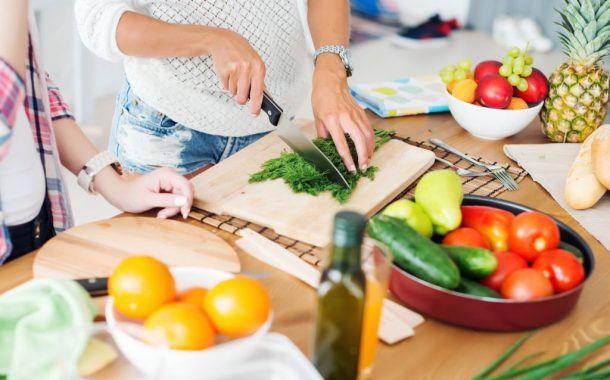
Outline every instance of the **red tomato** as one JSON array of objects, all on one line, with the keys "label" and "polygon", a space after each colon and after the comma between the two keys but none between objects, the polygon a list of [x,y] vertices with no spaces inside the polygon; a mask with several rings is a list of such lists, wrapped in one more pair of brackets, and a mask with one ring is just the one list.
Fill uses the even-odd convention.
[{"label": "red tomato", "polygon": [[519,269],[527,268],[527,263],[524,258],[511,252],[493,252],[497,259],[497,268],[492,274],[486,277],[482,278],[480,282],[484,285],[497,291],[500,291],[503,282],[510,274]]},{"label": "red tomato", "polygon": [[553,287],[550,281],[540,272],[531,268],[524,268],[516,271],[509,275],[502,284],[501,293],[504,298],[521,301],[527,301],[547,297],[553,295]]},{"label": "red tomato", "polygon": [[508,235],[511,221],[514,219],[514,215],[507,211],[491,207],[483,206],[461,206],[462,216],[462,227],[470,227],[475,229],[488,239],[494,251],[508,251]]},{"label": "red tomato", "polygon": [[510,227],[508,239],[509,250],[521,255],[530,262],[535,260],[541,252],[557,248],[560,241],[560,234],[558,226],[552,218],[540,212],[525,212],[516,216],[513,220]]},{"label": "red tomato", "polygon": [[446,245],[461,246],[479,247],[487,249],[490,249],[490,245],[486,237],[485,237],[475,229],[467,227],[462,227],[450,232],[443,238],[442,243]]},{"label": "red tomato", "polygon": [[544,276],[550,280],[556,293],[568,291],[583,282],[585,275],[584,267],[574,255],[564,250],[558,249],[541,253],[531,267],[541,272]]}]

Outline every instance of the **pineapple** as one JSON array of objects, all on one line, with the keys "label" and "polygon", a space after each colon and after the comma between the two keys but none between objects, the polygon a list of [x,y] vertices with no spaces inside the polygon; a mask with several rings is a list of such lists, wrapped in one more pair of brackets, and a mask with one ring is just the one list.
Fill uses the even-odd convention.
[{"label": "pineapple", "polygon": [[566,5],[563,11],[558,11],[563,21],[559,24],[563,30],[558,33],[568,60],[555,70],[549,78],[549,94],[540,113],[543,133],[551,140],[557,142],[581,142],[603,123],[607,112],[609,97],[609,75],[604,70],[602,60],[610,51],[610,0],[564,0]]}]

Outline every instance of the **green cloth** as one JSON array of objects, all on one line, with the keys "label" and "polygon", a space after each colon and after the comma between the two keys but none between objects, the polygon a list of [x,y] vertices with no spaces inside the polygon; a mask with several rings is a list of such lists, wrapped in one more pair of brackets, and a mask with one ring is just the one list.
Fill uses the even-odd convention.
[{"label": "green cloth", "polygon": [[77,361],[89,338],[93,319],[96,314],[96,308],[90,297],[82,287],[72,280],[35,279],[0,295],[0,378],[6,376],[7,380],[63,380],[74,375]]}]

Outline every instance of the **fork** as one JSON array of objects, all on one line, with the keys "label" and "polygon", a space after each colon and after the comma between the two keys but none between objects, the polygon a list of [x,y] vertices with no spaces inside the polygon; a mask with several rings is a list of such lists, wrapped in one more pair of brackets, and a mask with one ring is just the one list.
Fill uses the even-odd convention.
[{"label": "fork", "polygon": [[453,163],[449,161],[439,157],[435,157],[436,160],[448,166],[454,170],[459,176],[470,177],[478,177],[483,176],[492,175],[494,174],[488,171],[481,172],[477,172],[470,170],[462,168]]},{"label": "fork", "polygon": [[484,168],[494,175],[502,184],[504,187],[510,191],[518,190],[518,185],[511,176],[507,173],[506,169],[499,165],[487,165],[480,162],[461,152],[455,148],[448,145],[439,139],[432,138],[428,140],[433,144],[466,160],[476,165]]}]

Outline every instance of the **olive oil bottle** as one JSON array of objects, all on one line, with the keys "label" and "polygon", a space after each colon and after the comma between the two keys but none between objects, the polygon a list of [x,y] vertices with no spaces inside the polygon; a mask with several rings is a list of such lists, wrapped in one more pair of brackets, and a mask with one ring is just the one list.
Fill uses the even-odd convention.
[{"label": "olive oil bottle", "polygon": [[361,256],[360,251],[366,222],[363,216],[357,213],[345,211],[336,214],[334,223],[333,244],[329,265],[322,274],[321,282],[318,288],[318,304],[313,359],[314,364],[325,380],[355,380],[358,375],[358,366],[365,298],[365,276],[361,267]]}]

